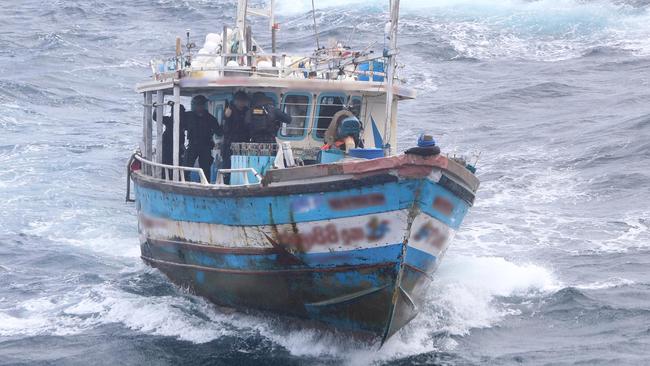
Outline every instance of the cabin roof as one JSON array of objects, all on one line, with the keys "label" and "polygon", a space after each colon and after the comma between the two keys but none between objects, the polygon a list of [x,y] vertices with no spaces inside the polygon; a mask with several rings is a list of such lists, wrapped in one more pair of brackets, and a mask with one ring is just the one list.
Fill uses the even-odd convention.
[{"label": "cabin roof", "polygon": [[[200,77],[183,77],[179,79],[150,80],[136,84],[135,90],[140,93],[162,90],[170,92],[175,84],[179,85],[183,94],[206,89],[235,88],[257,88],[286,89],[321,92],[328,91],[355,92],[380,95],[386,93],[386,83],[382,82],[349,80],[304,79],[296,78],[258,77],[223,76],[217,77],[202,76]],[[417,93],[414,89],[395,84],[393,88],[394,94],[400,99],[414,99]]]}]

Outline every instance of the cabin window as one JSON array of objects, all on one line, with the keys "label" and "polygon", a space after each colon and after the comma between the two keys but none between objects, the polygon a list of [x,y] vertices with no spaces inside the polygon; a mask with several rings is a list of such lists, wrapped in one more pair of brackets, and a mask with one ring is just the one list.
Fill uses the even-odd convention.
[{"label": "cabin window", "polygon": [[318,117],[316,120],[316,139],[323,139],[324,135],[332,120],[332,117],[338,112],[346,108],[346,98],[344,95],[333,94],[321,95],[318,101]]},{"label": "cabin window", "polygon": [[308,119],[309,117],[311,101],[311,96],[304,94],[286,94],[283,99],[282,110],[292,117],[291,123],[287,125],[286,129],[281,129],[279,133],[281,137],[300,137],[304,136]]}]

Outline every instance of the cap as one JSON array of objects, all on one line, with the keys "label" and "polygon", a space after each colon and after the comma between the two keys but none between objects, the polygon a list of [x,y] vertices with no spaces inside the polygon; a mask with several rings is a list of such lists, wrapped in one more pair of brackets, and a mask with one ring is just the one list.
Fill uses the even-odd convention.
[{"label": "cap", "polygon": [[436,145],[436,143],[433,137],[433,136],[426,134],[423,133],[419,135],[418,139],[418,143],[417,143],[419,147],[431,147]]}]

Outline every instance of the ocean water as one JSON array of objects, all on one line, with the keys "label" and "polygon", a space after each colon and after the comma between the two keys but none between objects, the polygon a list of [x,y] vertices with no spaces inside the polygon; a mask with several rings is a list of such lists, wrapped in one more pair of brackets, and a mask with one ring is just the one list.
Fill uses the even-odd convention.
[{"label": "ocean water", "polygon": [[[233,21],[234,1],[5,0],[0,3],[0,307],[0,364],[5,365],[209,365],[409,365],[416,364],[465,365],[650,365],[650,4],[640,0],[404,0],[400,30],[401,78],[418,90],[418,99],[400,105],[400,149],[414,144],[413,136],[422,131],[433,133],[447,154],[480,154],[478,169],[482,184],[476,203],[439,270],[423,312],[380,350],[366,348],[341,334],[305,329],[292,321],[264,314],[245,314],[220,309],[170,284],[159,272],[144,265],[139,258],[135,207],[124,202],[126,159],[137,146],[141,129],[141,97],[134,93],[134,84],[148,76],[148,61],[155,56],[172,53],[174,38],[190,27],[195,41]],[[316,2],[321,41],[340,39],[357,47],[381,48],[386,6],[385,1],[332,0]],[[281,48],[307,52],[315,46],[309,0],[278,0]],[[261,44],[269,44],[262,19],[253,23]]]}]

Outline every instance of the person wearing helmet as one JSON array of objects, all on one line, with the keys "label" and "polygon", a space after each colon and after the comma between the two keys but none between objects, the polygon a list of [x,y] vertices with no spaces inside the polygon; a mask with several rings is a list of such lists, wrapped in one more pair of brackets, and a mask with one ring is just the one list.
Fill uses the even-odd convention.
[{"label": "person wearing helmet", "polygon": [[249,107],[249,96],[243,91],[238,91],[234,96],[233,101],[229,103],[227,101],[224,113],[225,118],[224,131],[224,139],[222,145],[221,155],[223,160],[223,168],[228,170],[231,166],[231,143],[249,142],[250,138],[249,133],[245,126],[245,117]]},{"label": "person wearing helmet", "polygon": [[[213,162],[212,151],[214,145],[213,134],[223,136],[223,131],[216,118],[209,113],[207,107],[208,99],[202,95],[198,95],[192,98],[191,105],[192,111],[188,112],[187,125],[188,146],[185,155],[185,166],[193,167],[198,157],[200,167],[204,171],[206,178],[210,179],[210,168]],[[186,174],[187,180],[190,174]]]},{"label": "person wearing helmet", "polygon": [[256,92],[253,97],[252,107],[248,112],[246,116],[246,126],[251,136],[251,141],[257,143],[274,143],[277,132],[283,123],[291,123],[291,116],[276,108],[272,99],[261,92]]}]

